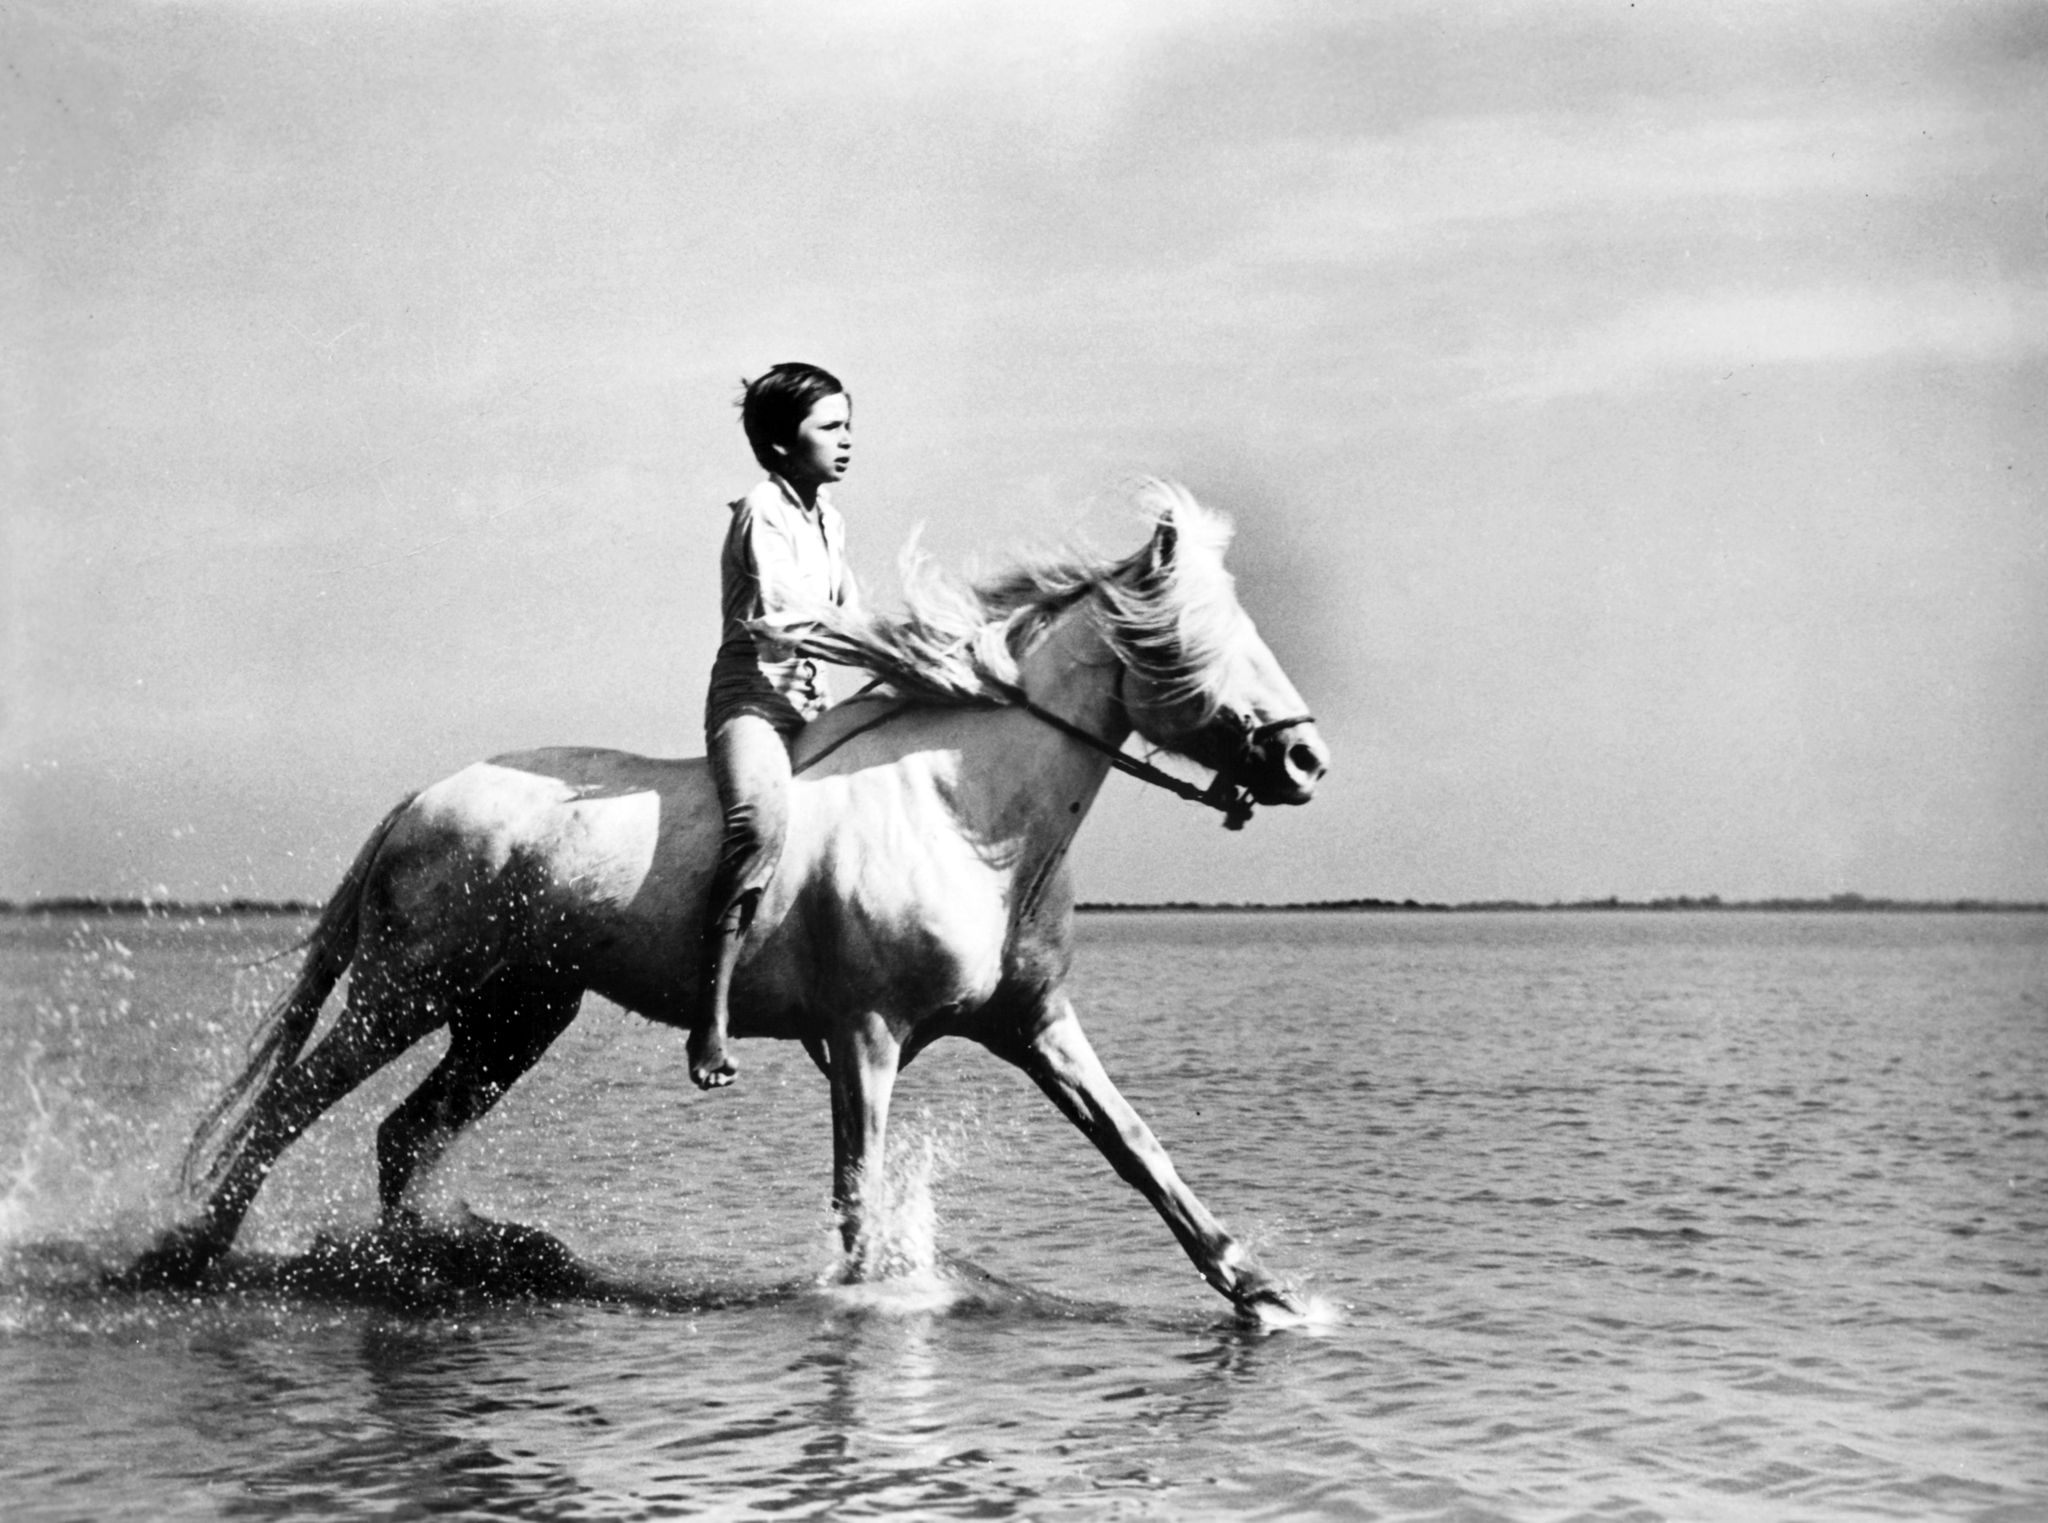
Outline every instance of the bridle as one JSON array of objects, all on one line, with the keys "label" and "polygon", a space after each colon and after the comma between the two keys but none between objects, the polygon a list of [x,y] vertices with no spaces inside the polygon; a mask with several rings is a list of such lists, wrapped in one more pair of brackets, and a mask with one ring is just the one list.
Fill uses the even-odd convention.
[{"label": "bridle", "polygon": [[[1242,780],[1256,762],[1258,746],[1270,736],[1293,726],[1313,722],[1313,716],[1307,714],[1254,724],[1226,705],[1219,710],[1218,721],[1231,731],[1228,754],[1206,788],[1201,788],[1125,752],[1090,731],[1034,702],[1019,688],[1007,683],[992,683],[1008,706],[1016,707],[1103,755],[1116,770],[1193,802],[1221,811],[1226,830],[1241,830],[1251,817],[1255,806],[1249,787]],[[1115,680],[1115,700],[1129,719],[1129,707],[1123,691],[1125,669],[1120,663]]]},{"label": "bridle", "polygon": [[[1251,817],[1256,804],[1243,778],[1256,762],[1258,748],[1270,736],[1297,725],[1313,722],[1313,716],[1306,714],[1254,724],[1226,705],[1219,710],[1218,721],[1231,732],[1227,755],[1206,788],[1196,786],[1122,750],[1082,726],[1038,704],[1016,685],[988,678],[988,685],[998,696],[986,701],[989,707],[1015,707],[1102,755],[1114,769],[1187,800],[1220,811],[1226,830],[1241,830]],[[845,744],[918,705],[917,699],[904,697],[875,717],[853,728],[793,769],[797,775],[811,768]],[[1115,680],[1115,701],[1129,719],[1129,707],[1123,691],[1125,668],[1119,663]],[[855,697],[863,697],[882,684],[878,678]]]}]

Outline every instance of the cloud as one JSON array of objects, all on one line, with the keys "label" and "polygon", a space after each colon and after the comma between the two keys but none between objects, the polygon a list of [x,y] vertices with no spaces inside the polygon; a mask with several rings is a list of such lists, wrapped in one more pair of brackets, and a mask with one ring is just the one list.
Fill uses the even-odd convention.
[{"label": "cloud", "polygon": [[2048,285],[2011,283],[1973,287],[1942,281],[1888,287],[1820,287],[1675,296],[1647,302],[1541,355],[1502,356],[1480,366],[1507,373],[1488,395],[1500,399],[1532,400],[1653,385],[1679,375],[1720,372],[1762,365],[1801,365],[1908,358],[1967,363],[2009,363],[2048,353]]},{"label": "cloud", "polygon": [[1579,231],[1575,216],[1665,218],[1674,209],[1804,197],[1901,196],[1932,189],[1985,167],[1986,151],[1971,113],[1932,105],[1888,111],[1662,117],[1645,107],[1630,115],[1525,114],[1447,118],[1331,151],[1325,145],[1259,146],[1257,153],[1321,161],[1312,169],[1290,166],[1309,186],[1274,209],[1265,224],[1263,255],[1279,262],[1423,257],[1460,245],[1482,230],[1497,238],[1505,225],[1536,241]]}]

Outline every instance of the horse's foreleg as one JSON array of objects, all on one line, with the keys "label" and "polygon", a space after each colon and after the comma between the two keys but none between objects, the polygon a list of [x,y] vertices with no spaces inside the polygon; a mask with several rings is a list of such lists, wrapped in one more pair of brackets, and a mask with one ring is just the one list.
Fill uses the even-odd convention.
[{"label": "horse's foreleg", "polygon": [[1067,1000],[1059,996],[1038,1024],[1016,1047],[994,1049],[1025,1070],[1068,1118],[1092,1140],[1122,1178],[1139,1190],[1160,1214],[1206,1281],[1244,1310],[1264,1304],[1300,1311],[1295,1298],[1254,1260],[1248,1249],[1230,1235],[1181,1179],[1164,1147],[1107,1075]]},{"label": "horse's foreleg", "polygon": [[889,1106],[899,1062],[899,1045],[879,1018],[870,1016],[833,1032],[827,1053],[831,1083],[834,1144],[834,1204],[846,1253],[857,1272],[862,1264],[868,1202],[881,1185]]},{"label": "horse's foreleg", "polygon": [[836,1081],[831,1047],[824,1038],[806,1037],[801,1040],[803,1049],[827,1081],[832,1117],[833,1164],[833,1184],[835,1213],[840,1212],[841,1184],[847,1165],[847,1153],[844,1141],[850,1125],[844,1114],[845,1101],[841,1085]]}]

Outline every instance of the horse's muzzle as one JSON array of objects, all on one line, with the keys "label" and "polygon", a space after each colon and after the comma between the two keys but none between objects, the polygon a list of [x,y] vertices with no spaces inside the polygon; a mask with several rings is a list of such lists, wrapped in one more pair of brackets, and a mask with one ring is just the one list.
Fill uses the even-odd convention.
[{"label": "horse's muzzle", "polygon": [[1254,747],[1253,761],[1243,781],[1255,801],[1262,806],[1307,804],[1329,766],[1330,754],[1312,721],[1303,720],[1260,737]]}]

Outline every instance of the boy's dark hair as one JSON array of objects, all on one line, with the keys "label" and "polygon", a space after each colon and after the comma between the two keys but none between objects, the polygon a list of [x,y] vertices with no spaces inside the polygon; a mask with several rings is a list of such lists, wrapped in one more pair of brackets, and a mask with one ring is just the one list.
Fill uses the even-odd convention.
[{"label": "boy's dark hair", "polygon": [[781,464],[772,447],[792,443],[802,422],[821,398],[846,392],[840,381],[822,368],[800,362],[779,363],[752,381],[742,381],[743,393],[739,401],[743,429],[758,463],[773,473]]}]

